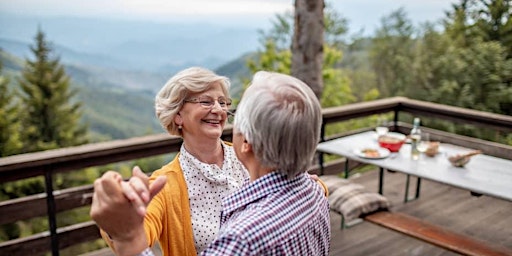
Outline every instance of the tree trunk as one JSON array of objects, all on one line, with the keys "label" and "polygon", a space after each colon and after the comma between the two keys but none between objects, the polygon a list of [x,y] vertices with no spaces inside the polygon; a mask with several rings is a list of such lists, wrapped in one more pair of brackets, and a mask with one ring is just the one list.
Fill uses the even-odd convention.
[{"label": "tree trunk", "polygon": [[301,80],[310,86],[318,98],[320,98],[323,90],[322,70],[323,56],[323,46],[324,24],[323,20],[324,0],[295,0],[295,13],[294,32],[292,46],[292,54],[291,75]]}]

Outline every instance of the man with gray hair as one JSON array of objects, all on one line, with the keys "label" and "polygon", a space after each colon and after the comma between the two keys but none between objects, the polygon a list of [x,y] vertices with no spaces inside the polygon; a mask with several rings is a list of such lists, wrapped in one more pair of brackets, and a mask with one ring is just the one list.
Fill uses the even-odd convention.
[{"label": "man with gray hair", "polygon": [[[323,190],[306,172],[313,158],[320,135],[320,129],[322,120],[321,107],[313,91],[303,82],[293,77],[283,74],[260,71],[254,75],[251,84],[244,94],[236,112],[233,131],[233,145],[236,155],[249,172],[250,178],[239,190],[223,199],[223,210],[221,216],[221,229],[215,239],[200,255],[329,255],[330,231],[329,206]],[[124,185],[124,189],[134,189],[138,193],[152,191],[145,176],[139,176],[143,181],[136,184],[145,184],[144,188]],[[135,246],[142,243],[126,243],[130,252],[143,252],[139,255],[153,255],[150,250]],[[144,235],[136,232],[130,240],[145,239]]]}]

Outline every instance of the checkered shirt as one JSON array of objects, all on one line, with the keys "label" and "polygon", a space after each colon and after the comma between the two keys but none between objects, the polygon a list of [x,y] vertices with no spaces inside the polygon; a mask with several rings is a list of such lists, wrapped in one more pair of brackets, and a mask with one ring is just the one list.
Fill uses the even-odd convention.
[{"label": "checkered shirt", "polygon": [[224,199],[223,204],[223,212],[221,218],[221,228],[217,237],[201,255],[328,255],[329,250],[330,236],[329,205],[322,189],[307,174],[299,175],[295,179],[287,180],[285,175],[275,172],[244,185],[241,189]]}]

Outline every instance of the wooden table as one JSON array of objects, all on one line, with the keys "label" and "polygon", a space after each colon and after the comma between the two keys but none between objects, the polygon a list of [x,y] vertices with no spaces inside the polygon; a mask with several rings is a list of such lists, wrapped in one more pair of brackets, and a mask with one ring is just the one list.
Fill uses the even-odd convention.
[{"label": "wooden table", "polygon": [[474,195],[478,195],[482,194],[506,200],[512,201],[512,161],[483,154],[473,156],[469,162],[463,168],[453,167],[447,159],[447,155],[466,152],[470,151],[470,149],[448,144],[441,144],[439,154],[434,157],[429,157],[423,154],[421,155],[419,160],[412,160],[410,157],[410,144],[404,144],[398,153],[392,153],[389,157],[382,159],[374,159],[362,158],[356,155],[354,151],[359,148],[372,147],[378,147],[376,136],[373,131],[369,131],[336,139],[320,143],[316,148],[320,152],[339,155],[347,158],[346,168],[348,168],[348,160],[353,160],[364,163],[378,166],[380,170],[379,183],[379,193],[383,195],[384,175],[384,169],[401,172],[408,175],[406,190],[405,201],[409,201],[408,192],[409,175],[418,177],[418,181],[416,191],[416,199],[419,195],[421,178],[423,178],[468,190]]}]

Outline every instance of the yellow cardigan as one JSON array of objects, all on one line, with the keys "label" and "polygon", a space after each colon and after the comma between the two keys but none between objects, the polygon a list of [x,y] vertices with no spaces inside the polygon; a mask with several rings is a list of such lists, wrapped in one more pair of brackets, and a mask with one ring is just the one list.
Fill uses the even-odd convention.
[{"label": "yellow cardigan", "polygon": [[[150,182],[154,181],[158,176],[163,175],[167,176],[167,181],[164,187],[152,200],[147,209],[147,213],[144,223],[144,227],[150,248],[158,239],[163,255],[178,255],[193,256],[197,255],[193,235],[187,185],[178,158],[179,153],[171,162],[153,173],[150,178]],[[114,248],[111,241],[103,230],[101,235],[111,248]]]}]

